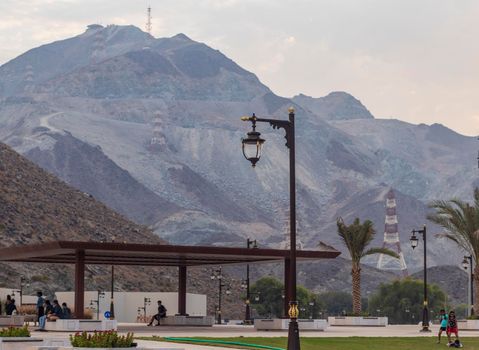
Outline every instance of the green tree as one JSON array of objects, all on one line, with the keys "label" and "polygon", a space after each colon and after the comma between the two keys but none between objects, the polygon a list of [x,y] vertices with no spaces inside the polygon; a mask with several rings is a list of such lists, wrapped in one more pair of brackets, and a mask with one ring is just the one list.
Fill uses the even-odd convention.
[{"label": "green tree", "polygon": [[[390,323],[394,324],[413,323],[421,318],[423,307],[423,281],[409,278],[405,278],[388,284],[381,284],[378,291],[371,299],[370,309],[374,315],[374,311],[379,309],[381,314],[387,316]],[[433,315],[438,315],[441,308],[450,309],[444,304],[445,298],[445,293],[436,285],[432,284],[428,284],[429,308]]]},{"label": "green tree", "polygon": [[[284,285],[277,279],[273,277],[263,277],[251,286],[251,291],[252,301],[259,316],[264,317],[282,317],[284,312],[283,308],[284,304]],[[319,298],[310,291],[304,287],[299,285],[297,288],[297,299],[301,318],[308,318],[312,313],[314,318],[316,318],[323,306]],[[313,305],[309,305],[312,301]]]},{"label": "green tree", "polygon": [[375,234],[373,223],[369,220],[365,220],[362,224],[357,217],[351,225],[346,225],[341,217],[337,221],[338,234],[351,255],[352,265],[351,273],[352,277],[352,298],[353,312],[356,316],[361,314],[361,270],[360,263],[362,258],[368,255],[377,254],[386,254],[398,258],[398,255],[394,252],[385,248],[374,248],[366,249],[373,239]]},{"label": "green tree", "polygon": [[[474,204],[472,205],[459,199],[441,200],[434,201],[429,204],[431,208],[435,209],[435,213],[429,215],[427,219],[441,226],[445,229],[445,233],[440,235],[456,243],[461,248],[472,256],[475,264],[474,275],[474,282],[475,290],[479,292],[479,188],[475,188],[474,193]],[[474,310],[479,310],[479,293],[475,293]]]},{"label": "green tree", "polygon": [[352,309],[352,301],[350,293],[344,292],[335,292],[332,291],[328,292],[320,293],[319,297],[322,302],[325,306],[325,310],[328,315],[340,315],[344,313],[344,312],[349,313]]}]

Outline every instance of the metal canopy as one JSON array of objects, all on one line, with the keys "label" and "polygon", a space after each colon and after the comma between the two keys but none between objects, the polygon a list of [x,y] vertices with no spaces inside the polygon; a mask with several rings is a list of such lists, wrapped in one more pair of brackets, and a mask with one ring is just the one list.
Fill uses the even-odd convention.
[{"label": "metal canopy", "polygon": [[[9,247],[0,249],[0,261],[48,263],[75,264],[77,260],[77,252],[84,252],[84,263],[98,265],[106,264],[111,265],[168,266],[191,266],[233,264],[278,261],[282,261],[289,258],[289,250],[254,248],[241,248],[202,246],[189,246],[158,244],[143,244],[104,242],[57,241],[30,245]],[[330,259],[336,257],[341,253],[333,248],[323,246],[318,250],[313,251],[297,250],[297,260]]]}]

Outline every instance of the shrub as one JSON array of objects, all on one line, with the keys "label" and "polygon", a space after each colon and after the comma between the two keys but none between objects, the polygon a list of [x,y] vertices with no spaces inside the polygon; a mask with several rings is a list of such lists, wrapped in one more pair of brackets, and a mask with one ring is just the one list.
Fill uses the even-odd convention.
[{"label": "shrub", "polygon": [[30,337],[30,333],[27,327],[28,326],[21,327],[23,328],[11,327],[5,328],[0,330],[0,337]]},{"label": "shrub", "polygon": [[88,334],[87,332],[77,333],[73,335],[70,335],[70,339],[72,347],[101,348],[125,348],[132,347],[133,341],[133,334],[128,332],[126,336],[119,336],[116,331],[107,331],[103,332],[96,332]]},{"label": "shrub", "polygon": [[37,312],[36,305],[24,304],[23,305],[17,306],[17,310],[20,315],[36,315]]}]

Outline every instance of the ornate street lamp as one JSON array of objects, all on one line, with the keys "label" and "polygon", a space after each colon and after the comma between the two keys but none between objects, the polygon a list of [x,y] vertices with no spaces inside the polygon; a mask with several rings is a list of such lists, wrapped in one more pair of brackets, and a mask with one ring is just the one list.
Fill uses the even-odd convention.
[{"label": "ornate street lamp", "polygon": [[421,234],[423,238],[424,248],[423,254],[424,254],[423,262],[424,264],[424,273],[423,277],[424,291],[423,309],[422,322],[422,327],[421,332],[430,332],[429,325],[428,297],[427,292],[427,272],[426,239],[426,225],[424,225],[422,230],[412,230],[412,235],[410,239],[411,246],[414,250],[418,245],[418,239],[416,234]]},{"label": "ornate street lamp", "polygon": [[225,290],[226,295],[230,295],[231,291],[229,285],[223,283],[224,278],[223,280],[222,270],[221,265],[217,270],[213,270],[211,276],[211,280],[218,280],[218,297],[217,318],[217,324],[221,324],[222,322],[222,288],[226,286],[226,292]]},{"label": "ornate street lamp", "polygon": [[[245,317],[244,324],[251,324],[250,300],[250,268],[249,264],[247,264],[246,269],[246,279],[242,281],[241,288],[246,290],[245,311]],[[248,249],[253,248],[253,249],[258,248],[258,245],[256,240],[250,240],[248,237],[247,242],[247,247]]]},{"label": "ornate street lamp", "polygon": [[252,131],[248,132],[246,137],[242,142],[243,154],[246,159],[250,161],[254,168],[261,157],[262,144],[266,141],[261,138],[261,134],[256,131],[256,123],[260,122],[268,123],[275,129],[283,128],[285,130],[286,146],[289,150],[290,188],[290,249],[289,264],[290,281],[289,306],[288,315],[290,319],[288,337],[288,345],[287,350],[300,350],[300,344],[299,331],[297,319],[299,315],[298,304],[296,297],[296,198],[295,163],[295,122],[294,124],[295,115],[293,107],[288,109],[289,115],[288,120],[282,120],[258,118],[254,114],[250,117],[242,117],[241,120],[252,122]]},{"label": "ornate street lamp", "polygon": [[253,130],[247,133],[247,137],[242,139],[242,148],[243,154],[246,159],[251,162],[253,167],[254,167],[259,160],[261,156],[262,146],[265,140],[260,137],[262,135],[256,131],[256,123],[257,119],[254,113],[250,120],[252,121],[252,128]]},{"label": "ornate street lamp", "polygon": [[470,276],[469,274],[470,282],[470,299],[471,305],[470,312],[470,316],[472,316],[475,314],[474,307],[474,284],[473,263],[473,259],[472,255],[468,255],[470,256],[464,256],[462,263],[463,268],[466,270],[470,267]]}]

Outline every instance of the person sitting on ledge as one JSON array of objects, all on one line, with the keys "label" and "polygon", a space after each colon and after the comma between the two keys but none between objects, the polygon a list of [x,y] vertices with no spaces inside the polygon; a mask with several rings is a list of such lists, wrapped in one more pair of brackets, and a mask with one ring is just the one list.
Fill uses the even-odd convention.
[{"label": "person sitting on ledge", "polygon": [[162,302],[160,299],[158,302],[158,313],[153,316],[147,326],[152,326],[155,319],[157,322],[157,326],[160,326],[160,322],[161,318],[165,318],[167,310],[163,304],[162,306]]},{"label": "person sitting on ledge", "polygon": [[69,309],[67,305],[64,301],[62,304],[62,319],[70,319],[71,317],[71,312],[70,307]]},{"label": "person sitting on ledge", "polygon": [[40,328],[36,330],[38,331],[46,331],[45,328],[45,326],[48,316],[53,313],[53,307],[48,299],[45,299],[44,306],[44,308],[45,314],[39,318],[39,326]]}]

